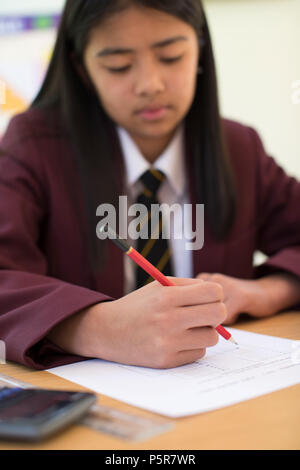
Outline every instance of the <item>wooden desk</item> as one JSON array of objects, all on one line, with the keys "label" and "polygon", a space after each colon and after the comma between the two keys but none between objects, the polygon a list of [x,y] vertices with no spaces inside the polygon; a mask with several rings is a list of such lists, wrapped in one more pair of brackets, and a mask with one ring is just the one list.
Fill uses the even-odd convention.
[{"label": "wooden desk", "polygon": [[[291,387],[219,410],[179,419],[170,419],[175,425],[171,431],[138,444],[131,443],[76,425],[61,434],[46,441],[39,445],[11,443],[0,441],[0,450],[8,449],[71,450],[102,449],[111,450],[156,449],[178,450],[187,449],[201,450],[222,449],[300,449],[300,385]],[[300,340],[300,312],[286,312],[273,317],[259,320],[247,319],[240,320],[235,326],[248,331],[282,337],[296,340]],[[32,384],[46,388],[85,390],[80,386],[69,382],[44,371],[34,371],[21,366],[9,363],[0,367],[0,372]],[[101,404],[125,411],[133,411],[144,416],[151,416],[151,413],[142,411],[113,399],[99,395]]]}]

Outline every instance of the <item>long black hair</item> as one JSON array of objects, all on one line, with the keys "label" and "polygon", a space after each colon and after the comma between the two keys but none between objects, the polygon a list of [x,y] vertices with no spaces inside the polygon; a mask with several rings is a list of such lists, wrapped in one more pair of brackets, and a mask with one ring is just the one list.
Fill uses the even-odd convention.
[{"label": "long black hair", "polygon": [[113,140],[114,124],[106,114],[87,76],[84,72],[83,57],[91,29],[114,13],[132,5],[156,9],[175,16],[192,26],[203,43],[198,66],[204,70],[198,76],[194,100],[185,120],[185,129],[192,166],[197,202],[205,204],[206,219],[215,238],[222,241],[227,235],[234,221],[236,201],[235,188],[224,138],[218,102],[217,81],[211,40],[207,22],[201,0],[67,0],[62,16],[53,55],[43,85],[31,107],[45,108],[54,106],[59,108],[74,147],[74,153],[78,166],[81,179],[90,233],[90,245],[94,254],[91,259],[98,259],[94,256],[99,250],[103,257],[102,242],[98,243],[95,232],[96,224],[96,207],[104,201],[118,206],[118,196],[122,191],[114,177],[114,164],[112,156],[116,139]]}]

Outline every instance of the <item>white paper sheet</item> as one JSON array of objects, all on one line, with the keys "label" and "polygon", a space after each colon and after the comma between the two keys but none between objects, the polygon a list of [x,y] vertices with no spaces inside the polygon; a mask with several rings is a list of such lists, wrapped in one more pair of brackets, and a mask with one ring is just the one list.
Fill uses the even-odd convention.
[{"label": "white paper sheet", "polygon": [[179,417],[209,411],[230,405],[300,383],[300,355],[296,354],[295,346],[300,349],[300,342],[274,337],[251,333],[231,328],[228,329],[240,345],[237,346],[221,338],[216,346],[207,349],[207,354],[203,359],[191,364],[171,369],[161,370],[124,365],[95,359],[47,370],[56,375],[86,387],[94,391],[147,410],[171,417]]}]

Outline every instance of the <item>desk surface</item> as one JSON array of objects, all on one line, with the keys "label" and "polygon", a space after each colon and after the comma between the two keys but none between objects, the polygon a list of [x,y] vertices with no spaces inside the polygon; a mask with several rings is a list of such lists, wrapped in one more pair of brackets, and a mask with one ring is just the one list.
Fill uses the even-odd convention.
[{"label": "desk surface", "polygon": [[[101,450],[165,449],[169,450],[196,449],[300,449],[300,384],[273,393],[218,410],[184,418],[168,420],[174,424],[173,430],[137,444],[119,439],[109,435],[91,430],[80,425],[76,425],[57,436],[37,445],[12,443],[0,441],[0,450],[11,449],[68,450]],[[238,328],[253,332],[292,339],[300,341],[300,312],[285,312],[273,317],[257,320],[247,318],[241,320],[234,326]],[[6,374],[29,383],[46,388],[85,390],[84,388],[44,371],[36,371],[11,363],[0,365],[0,373]],[[153,416],[148,412],[144,412],[126,404],[99,394],[99,403],[121,410],[136,413],[143,416]]]}]

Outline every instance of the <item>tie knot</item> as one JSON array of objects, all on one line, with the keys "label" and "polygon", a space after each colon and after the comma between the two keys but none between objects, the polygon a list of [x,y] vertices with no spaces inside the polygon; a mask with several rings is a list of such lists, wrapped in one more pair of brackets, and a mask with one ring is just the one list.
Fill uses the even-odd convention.
[{"label": "tie knot", "polygon": [[144,191],[145,195],[149,198],[155,198],[158,190],[162,182],[164,181],[165,177],[164,173],[156,169],[152,168],[148,170],[139,178],[142,183],[144,187]]}]

